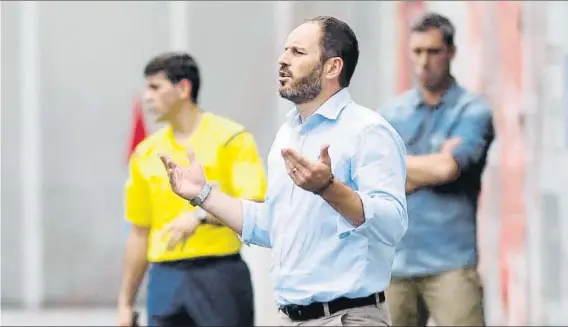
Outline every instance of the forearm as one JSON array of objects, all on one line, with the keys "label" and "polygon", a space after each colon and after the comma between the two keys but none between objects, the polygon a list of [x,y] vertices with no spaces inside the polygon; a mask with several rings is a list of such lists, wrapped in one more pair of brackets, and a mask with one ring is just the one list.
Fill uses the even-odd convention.
[{"label": "forearm", "polygon": [[362,225],[365,221],[363,206],[360,197],[356,192],[346,185],[336,180],[322,195],[323,199],[341,215],[351,222],[351,225],[358,226]]},{"label": "forearm", "polygon": [[418,187],[440,184],[448,182],[452,180],[457,172],[456,164],[450,153],[437,153],[423,156],[406,156],[407,178],[407,191],[409,185],[412,190]]},{"label": "forearm", "polygon": [[241,201],[226,194],[218,190],[214,189],[204,201],[201,206],[204,210],[208,212],[212,219],[216,220],[217,222],[230,228],[234,231],[239,234],[242,232],[243,221],[242,212]]},{"label": "forearm", "polygon": [[134,302],[138,289],[142,281],[148,265],[147,257],[148,241],[148,230],[140,227],[132,226],[127,238],[123,271],[123,275],[121,288],[118,301],[120,306],[132,306]]},{"label": "forearm", "polygon": [[[219,226],[224,226],[224,223],[219,219],[210,213],[207,213],[207,215],[205,221],[208,224]],[[258,200],[251,199],[251,201],[259,203],[262,203],[262,201]]]}]

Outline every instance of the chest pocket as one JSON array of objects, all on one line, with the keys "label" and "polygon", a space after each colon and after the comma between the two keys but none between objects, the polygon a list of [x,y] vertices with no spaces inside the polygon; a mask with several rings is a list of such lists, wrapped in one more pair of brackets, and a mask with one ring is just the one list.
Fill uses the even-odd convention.
[{"label": "chest pocket", "polygon": [[441,150],[443,143],[454,135],[456,126],[457,126],[464,111],[468,103],[459,103],[455,106],[450,108],[442,108],[442,111],[435,118],[434,124],[429,141],[429,148],[430,152],[438,152]]},{"label": "chest pocket", "polygon": [[404,142],[407,146],[415,142],[414,140],[419,132],[420,127],[422,123],[422,119],[418,116],[423,114],[422,112],[418,112],[415,108],[408,109],[402,108],[398,108],[399,111],[395,114],[390,115],[385,117],[391,125],[397,132],[401,137]]},{"label": "chest pocket", "polygon": [[221,150],[215,155],[202,156],[202,157],[198,159],[202,166],[203,171],[207,181],[215,188],[218,188],[222,191],[229,194],[233,194],[233,182],[234,178],[232,168],[234,161],[223,157]]},{"label": "chest pocket", "polygon": [[167,175],[167,173],[160,160],[159,159],[153,160],[145,165],[143,173],[147,182],[150,197],[149,200],[153,209],[152,217],[175,217],[178,209],[171,205],[163,205],[169,203],[176,203],[176,195],[172,192]]},{"label": "chest pocket", "polygon": [[421,152],[432,153],[439,152],[443,144],[447,139],[451,138],[455,128],[466,106],[465,104],[457,104],[452,107],[443,107],[434,112],[428,117],[429,113],[422,111],[424,109],[417,109],[413,112],[402,117],[393,119],[391,123],[395,129],[400,134],[408,149],[409,154],[416,154],[416,151]]},{"label": "chest pocket", "polygon": [[147,181],[150,192],[152,193],[151,196],[154,197],[158,196],[163,193],[170,188],[169,182],[166,170],[162,163],[159,159],[153,159],[146,163],[143,169],[143,174]]}]

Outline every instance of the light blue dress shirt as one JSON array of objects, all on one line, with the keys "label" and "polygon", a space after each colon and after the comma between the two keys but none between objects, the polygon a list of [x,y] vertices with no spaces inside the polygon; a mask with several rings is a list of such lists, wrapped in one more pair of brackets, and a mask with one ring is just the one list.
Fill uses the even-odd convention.
[{"label": "light blue dress shirt", "polygon": [[461,143],[451,152],[459,167],[460,175],[458,179],[446,184],[421,188],[407,195],[408,211],[410,222],[406,234],[398,245],[393,265],[393,276],[401,278],[430,275],[465,267],[471,267],[477,265],[477,226],[476,221],[478,201],[481,187],[481,177],[485,166],[488,151],[494,137],[491,108],[482,98],[466,90],[454,82],[434,110],[425,105],[418,90],[414,89],[404,93],[378,110],[393,126],[405,142],[408,155],[426,155],[439,152],[444,142],[448,139],[456,137],[461,139]]},{"label": "light blue dress shirt", "polygon": [[[252,244],[272,248],[270,272],[278,304],[282,306],[290,304],[305,305],[315,302],[328,302],[342,296],[351,298],[362,297],[385,290],[389,284],[395,247],[406,231],[408,222],[405,193],[406,172],[404,143],[395,130],[378,113],[354,103],[347,89],[343,89],[332,97],[302,123],[296,109],[291,111],[286,122],[279,130],[268,155],[268,186],[265,203],[258,203],[242,200],[243,222],[241,238],[245,244]],[[366,222],[359,227],[355,227],[328,204],[323,198],[296,186],[288,175],[281,153],[282,148],[293,148],[311,161],[318,160],[321,147],[328,143],[334,178],[355,190],[361,198]]]}]

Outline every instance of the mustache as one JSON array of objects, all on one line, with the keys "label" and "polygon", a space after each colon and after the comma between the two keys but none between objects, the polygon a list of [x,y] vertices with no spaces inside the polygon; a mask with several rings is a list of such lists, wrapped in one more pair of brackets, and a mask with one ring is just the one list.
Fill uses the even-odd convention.
[{"label": "mustache", "polygon": [[290,71],[286,70],[286,69],[281,67],[279,70],[279,76],[282,77],[292,77],[292,75]]}]

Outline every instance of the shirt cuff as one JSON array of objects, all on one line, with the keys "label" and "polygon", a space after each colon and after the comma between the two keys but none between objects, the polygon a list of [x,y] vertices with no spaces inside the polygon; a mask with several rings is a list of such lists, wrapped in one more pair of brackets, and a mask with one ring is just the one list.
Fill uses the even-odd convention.
[{"label": "shirt cuff", "polygon": [[255,212],[256,208],[254,202],[247,200],[241,200],[241,204],[243,224],[240,236],[238,234],[240,241],[246,245],[250,245],[252,241],[253,234],[255,223],[256,225],[255,219],[256,215]]},{"label": "shirt cuff", "polygon": [[451,153],[458,166],[459,171],[462,171],[467,169],[468,168],[470,153],[469,153],[467,148],[457,146],[459,147],[454,148]]},{"label": "shirt cuff", "polygon": [[346,238],[348,236],[353,232],[357,232],[361,230],[366,228],[375,215],[374,209],[373,202],[372,198],[366,194],[359,191],[356,191],[362,203],[364,216],[365,220],[363,224],[357,227],[352,224],[352,223],[342,216],[340,218],[337,225],[338,235],[340,239]]}]

